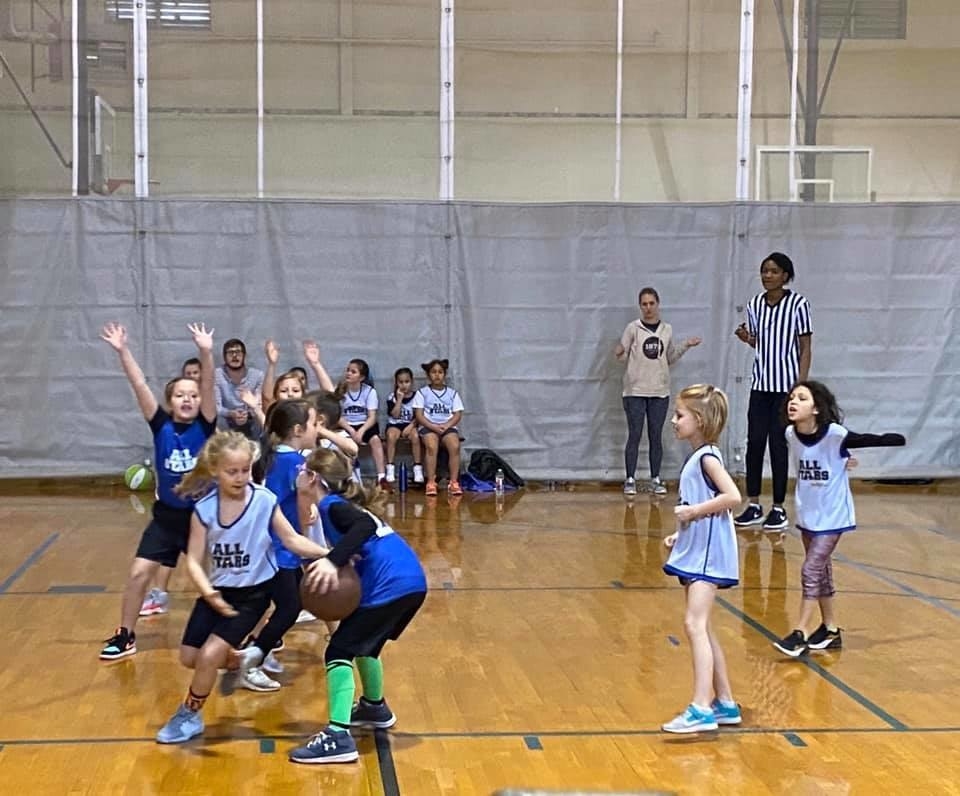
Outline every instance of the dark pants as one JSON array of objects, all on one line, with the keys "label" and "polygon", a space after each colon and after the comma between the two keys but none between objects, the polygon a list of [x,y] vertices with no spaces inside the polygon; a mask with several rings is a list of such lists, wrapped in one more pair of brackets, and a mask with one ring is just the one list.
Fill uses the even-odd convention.
[{"label": "dark pants", "polygon": [[624,396],[622,400],[628,426],[628,437],[624,451],[626,478],[634,478],[637,465],[639,445],[642,437],[645,416],[646,417],[649,441],[650,478],[659,477],[663,454],[662,431],[665,422],[669,404],[669,397],[648,397]]},{"label": "dark pants", "polygon": [[749,497],[759,497],[761,491],[764,451],[769,442],[770,459],[772,475],[774,504],[781,505],[785,499],[788,474],[788,449],[784,434],[785,428],[782,415],[782,408],[789,393],[754,391],[750,393],[748,413],[748,432],[746,456],[746,475],[747,493]]},{"label": "dark pants", "polygon": [[274,612],[257,637],[256,644],[265,655],[271,651],[275,645],[294,625],[302,607],[299,590],[299,585],[302,578],[302,569],[279,569],[275,576],[271,596],[274,606]]}]

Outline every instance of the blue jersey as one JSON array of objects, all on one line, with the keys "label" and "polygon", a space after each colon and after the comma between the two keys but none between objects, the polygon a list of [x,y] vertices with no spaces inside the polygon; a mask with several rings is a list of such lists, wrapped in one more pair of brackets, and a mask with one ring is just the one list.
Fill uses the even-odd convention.
[{"label": "blue jersey", "polygon": [[[266,475],[264,484],[276,497],[282,513],[297,532],[301,533],[297,505],[296,480],[299,470],[305,459],[301,453],[286,445],[279,445],[269,471]],[[284,569],[298,569],[302,562],[300,557],[286,549],[271,528],[270,532],[278,566]]]},{"label": "blue jersey", "polygon": [[[739,558],[737,541],[731,513],[729,509],[719,514],[699,518],[678,529],[678,537],[663,568],[666,573],[686,579],[707,581],[725,587],[737,585],[739,576]],[[702,459],[710,455],[719,460],[722,467],[722,458],[718,447],[709,444],[701,447],[692,454],[682,468],[680,480],[680,501],[682,505],[696,505],[716,497],[718,491],[703,469]]]},{"label": "blue jersey", "polygon": [[[426,577],[414,551],[392,528],[375,515],[356,506],[357,511],[363,511],[371,517],[376,525],[376,530],[364,543],[359,552],[361,559],[354,565],[360,578],[362,592],[360,608],[372,607],[389,603],[409,594],[427,591]],[[333,548],[341,540],[350,528],[337,528],[331,516],[331,507],[339,503],[350,505],[341,495],[329,494],[318,504],[324,533]]]},{"label": "blue jersey", "polygon": [[156,490],[157,500],[170,507],[182,509],[189,509],[193,507],[195,500],[177,495],[174,490],[185,475],[193,470],[196,464],[198,454],[207,440],[215,431],[216,425],[200,416],[190,423],[176,422],[163,408],[159,407],[149,422],[154,438],[154,459],[157,483]]}]

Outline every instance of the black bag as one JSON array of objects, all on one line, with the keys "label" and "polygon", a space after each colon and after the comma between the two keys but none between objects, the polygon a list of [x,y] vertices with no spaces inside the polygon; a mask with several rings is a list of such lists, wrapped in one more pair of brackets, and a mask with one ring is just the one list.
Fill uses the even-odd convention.
[{"label": "black bag", "polygon": [[494,482],[497,469],[502,469],[504,476],[504,481],[515,488],[525,487],[525,482],[497,453],[489,449],[478,449],[472,453],[467,471],[481,481]]}]

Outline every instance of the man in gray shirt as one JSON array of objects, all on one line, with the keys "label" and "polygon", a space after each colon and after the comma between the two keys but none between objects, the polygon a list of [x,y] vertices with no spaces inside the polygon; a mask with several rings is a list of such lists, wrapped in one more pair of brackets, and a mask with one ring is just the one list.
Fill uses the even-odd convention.
[{"label": "man in gray shirt", "polygon": [[246,348],[242,340],[234,338],[225,342],[222,349],[224,364],[215,371],[215,393],[218,418],[222,427],[238,431],[252,439],[260,438],[261,428],[254,412],[250,411],[240,396],[244,390],[248,390],[260,399],[264,376],[263,371],[246,366]]}]

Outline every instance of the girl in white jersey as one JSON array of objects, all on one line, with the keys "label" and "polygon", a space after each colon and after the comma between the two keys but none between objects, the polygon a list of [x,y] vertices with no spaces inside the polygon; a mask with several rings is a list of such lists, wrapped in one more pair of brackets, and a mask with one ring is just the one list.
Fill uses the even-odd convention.
[{"label": "girl in white jersey", "polygon": [[378,485],[387,487],[384,449],[379,433],[378,417],[379,401],[377,392],[369,382],[369,367],[365,360],[352,358],[346,367],[343,381],[336,390],[341,399],[341,417],[340,426],[346,430],[358,446],[368,444],[376,468]]},{"label": "girl in white jersey", "polygon": [[725,469],[716,443],[725,425],[728,413],[727,396],[712,385],[693,385],[679,393],[671,421],[677,438],[690,442],[693,452],[684,465],[680,478],[680,503],[675,509],[678,530],[663,541],[672,550],[663,569],[668,574],[677,576],[684,587],[686,600],[685,629],[693,655],[694,677],[693,699],[685,711],[661,727],[671,733],[692,733],[717,729],[719,724],[732,725],[741,723],[741,713],[733,697],[724,654],[710,622],[710,617],[717,589],[735,586],[739,578],[739,558],[731,511],[741,500],[739,490]]},{"label": "girl in white jersey", "polygon": [[[798,657],[809,650],[838,649],[842,647],[841,633],[835,619],[833,599],[835,592],[832,576],[831,558],[842,534],[856,529],[854,505],[848,477],[849,448],[904,445],[904,436],[897,434],[857,434],[841,426],[842,415],[830,390],[819,381],[800,381],[790,392],[786,408],[786,438],[796,474],[795,510],[806,556],[801,569],[802,602],[799,620],[791,633],[773,644],[779,651],[791,657]],[[821,619],[819,626],[813,629],[818,607]]]},{"label": "girl in white jersey", "polygon": [[439,447],[442,443],[448,453],[449,463],[449,475],[448,492],[450,496],[458,496],[463,494],[458,478],[460,467],[460,435],[458,426],[463,413],[464,407],[458,392],[445,384],[449,363],[447,359],[435,359],[421,365],[428,378],[428,384],[417,391],[411,403],[425,451],[426,496],[436,496],[438,490],[436,480]]},{"label": "girl in white jersey", "polygon": [[216,680],[218,669],[238,660],[234,650],[255,626],[269,604],[277,566],[269,530],[273,530],[286,549],[305,558],[325,557],[328,550],[296,532],[279,509],[276,496],[264,487],[251,483],[251,469],[257,450],[257,444],[235,431],[220,431],[210,438],[201,451],[195,469],[182,479],[177,491],[184,496],[201,497],[194,506],[187,552],[187,571],[201,595],[194,605],[186,627],[180,649],[180,661],[194,672],[185,701],[156,736],[158,743],[182,743],[204,731],[201,710]]}]

